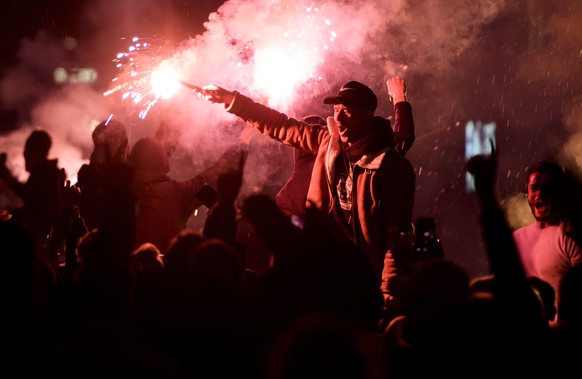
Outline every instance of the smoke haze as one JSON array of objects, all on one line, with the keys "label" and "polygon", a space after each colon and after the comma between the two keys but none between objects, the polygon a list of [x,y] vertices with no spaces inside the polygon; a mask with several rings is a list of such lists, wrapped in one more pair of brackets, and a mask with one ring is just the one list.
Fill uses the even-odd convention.
[{"label": "smoke haze", "polygon": [[[132,143],[142,136],[153,134],[162,122],[169,126],[179,147],[172,159],[171,175],[178,179],[188,178],[210,164],[237,138],[238,120],[219,105],[210,104],[184,88],[169,101],[158,100],[145,119],[137,117],[140,106],[103,93],[119,73],[112,61],[118,52],[127,50],[134,35],[150,42],[153,49],[135,56],[145,73],[167,58],[195,85],[215,84],[241,92],[298,118],[308,114],[330,115],[331,110],[321,102],[349,80],[360,80],[375,90],[379,99],[378,115],[392,117],[384,81],[395,74],[406,79],[416,125],[417,140],[408,156],[418,172],[415,216],[436,217],[438,230],[446,252],[476,275],[487,271],[478,228],[476,199],[464,189],[464,126],[467,121],[495,122],[499,163],[499,189],[514,228],[530,221],[523,195],[527,167],[539,159],[554,158],[578,171],[582,164],[581,103],[582,75],[582,6],[577,1],[497,0],[470,2],[460,0],[340,1],[261,1],[191,2],[160,1],[118,2],[102,1],[84,2],[78,16],[70,17],[79,43],[75,50],[64,49],[65,34],[52,33],[49,26],[21,40],[15,65],[8,66],[0,80],[1,109],[17,109],[18,123],[0,137],[0,150],[8,152],[10,165],[23,181],[26,177],[22,157],[24,140],[33,126],[47,129],[56,140],[51,151],[73,180],[80,165],[88,160],[92,145],[90,135],[95,123],[112,115],[127,125]],[[291,149],[261,137],[253,143],[246,167],[243,195],[260,190],[274,194],[291,173]],[[276,72],[265,83],[302,74],[302,79],[280,84],[280,91],[288,96],[275,97],[255,79],[254,69],[264,51],[271,49],[284,59],[270,68]],[[100,75],[95,85],[67,84],[56,88],[52,83],[55,66],[95,67]],[[308,69],[296,73],[291,69],[304,65]],[[283,64],[294,63],[283,71]]]}]

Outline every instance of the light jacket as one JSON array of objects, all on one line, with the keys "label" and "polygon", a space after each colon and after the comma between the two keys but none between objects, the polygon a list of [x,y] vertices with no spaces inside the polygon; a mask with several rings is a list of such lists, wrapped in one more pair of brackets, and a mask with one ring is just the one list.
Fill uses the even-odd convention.
[{"label": "light jacket", "polygon": [[[365,252],[385,292],[390,293],[390,282],[409,262],[409,234],[411,230],[416,176],[412,164],[392,145],[371,155],[364,155],[356,164],[354,169],[353,204],[353,223],[352,238]],[[307,198],[314,205],[331,213],[337,202],[335,167],[341,154],[341,144],[338,131],[332,116],[328,120],[328,129],[311,128],[305,122],[289,117],[284,114],[258,103],[235,91],[235,98],[226,110],[248,122],[262,133],[285,144],[317,154],[312,173]]]}]

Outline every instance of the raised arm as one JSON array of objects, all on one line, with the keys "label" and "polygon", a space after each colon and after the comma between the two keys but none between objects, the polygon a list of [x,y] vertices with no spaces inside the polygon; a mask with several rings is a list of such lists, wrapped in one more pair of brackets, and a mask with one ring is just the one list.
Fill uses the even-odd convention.
[{"label": "raised arm", "polygon": [[478,155],[467,161],[466,170],[474,176],[475,184],[475,189],[481,209],[480,221],[483,241],[485,246],[494,283],[494,295],[498,302],[505,311],[508,322],[513,322],[515,327],[523,328],[519,331],[528,333],[539,331],[538,327],[543,325],[538,302],[528,282],[508,223],[498,201],[496,184],[497,172],[497,153],[492,145],[492,152],[490,156]]},{"label": "raised arm", "polygon": [[396,148],[404,155],[410,150],[415,140],[415,129],[411,106],[406,97],[407,89],[405,81],[398,77],[394,77],[387,80],[386,84],[388,95],[394,106],[394,123],[393,127],[395,143]]},{"label": "raised arm", "polygon": [[226,111],[235,115],[246,122],[264,135],[290,146],[313,153],[317,153],[321,144],[324,139],[329,138],[330,134],[327,129],[321,128],[311,128],[311,125],[303,121],[288,116],[263,104],[256,102],[250,98],[236,91],[229,91],[215,85],[208,85],[200,88],[199,94],[208,101],[214,103],[224,104]]}]

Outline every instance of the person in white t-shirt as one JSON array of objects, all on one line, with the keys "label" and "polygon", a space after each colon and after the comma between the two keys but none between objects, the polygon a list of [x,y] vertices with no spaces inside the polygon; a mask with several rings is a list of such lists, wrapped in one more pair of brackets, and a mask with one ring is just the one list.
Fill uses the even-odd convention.
[{"label": "person in white t-shirt", "polygon": [[582,247],[575,242],[574,232],[570,220],[566,217],[568,204],[566,200],[567,188],[566,174],[561,166],[551,161],[546,160],[535,163],[528,171],[527,200],[535,221],[512,232],[527,276],[535,276],[550,283],[556,292],[556,307],[559,303],[559,288],[563,277],[567,271],[575,265],[582,262]]}]

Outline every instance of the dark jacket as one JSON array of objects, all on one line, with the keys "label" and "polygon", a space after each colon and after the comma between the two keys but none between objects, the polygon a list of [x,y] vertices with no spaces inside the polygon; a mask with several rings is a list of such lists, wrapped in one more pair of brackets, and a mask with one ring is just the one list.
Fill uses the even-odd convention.
[{"label": "dark jacket", "polygon": [[218,178],[221,174],[233,168],[239,161],[240,154],[243,154],[246,145],[238,144],[229,149],[211,166],[201,173],[188,180],[178,181],[171,178],[162,170],[146,170],[137,168],[134,175],[132,187],[136,194],[139,208],[137,213],[135,247],[139,246],[145,242],[150,242],[156,245],[161,252],[165,252],[172,238],[180,231],[186,227],[186,223],[196,209],[203,205],[203,200],[199,197],[200,191],[206,185],[216,189]]},{"label": "dark jacket", "polygon": [[133,168],[128,164],[124,162],[116,162],[92,163],[82,165],[77,174],[78,178],[77,185],[81,192],[80,203],[79,208],[80,214],[89,230],[96,228],[103,222],[104,211],[108,200],[114,191],[125,190],[130,189],[133,172]]},{"label": "dark jacket", "polygon": [[15,180],[10,186],[13,191],[21,198],[24,204],[21,208],[12,211],[13,216],[18,220],[20,220],[30,227],[34,235],[37,247],[41,249],[54,221],[56,215],[61,206],[62,196],[62,190],[65,184],[66,176],[64,169],[59,168],[57,159],[46,160],[31,170],[28,179],[24,184]]}]

